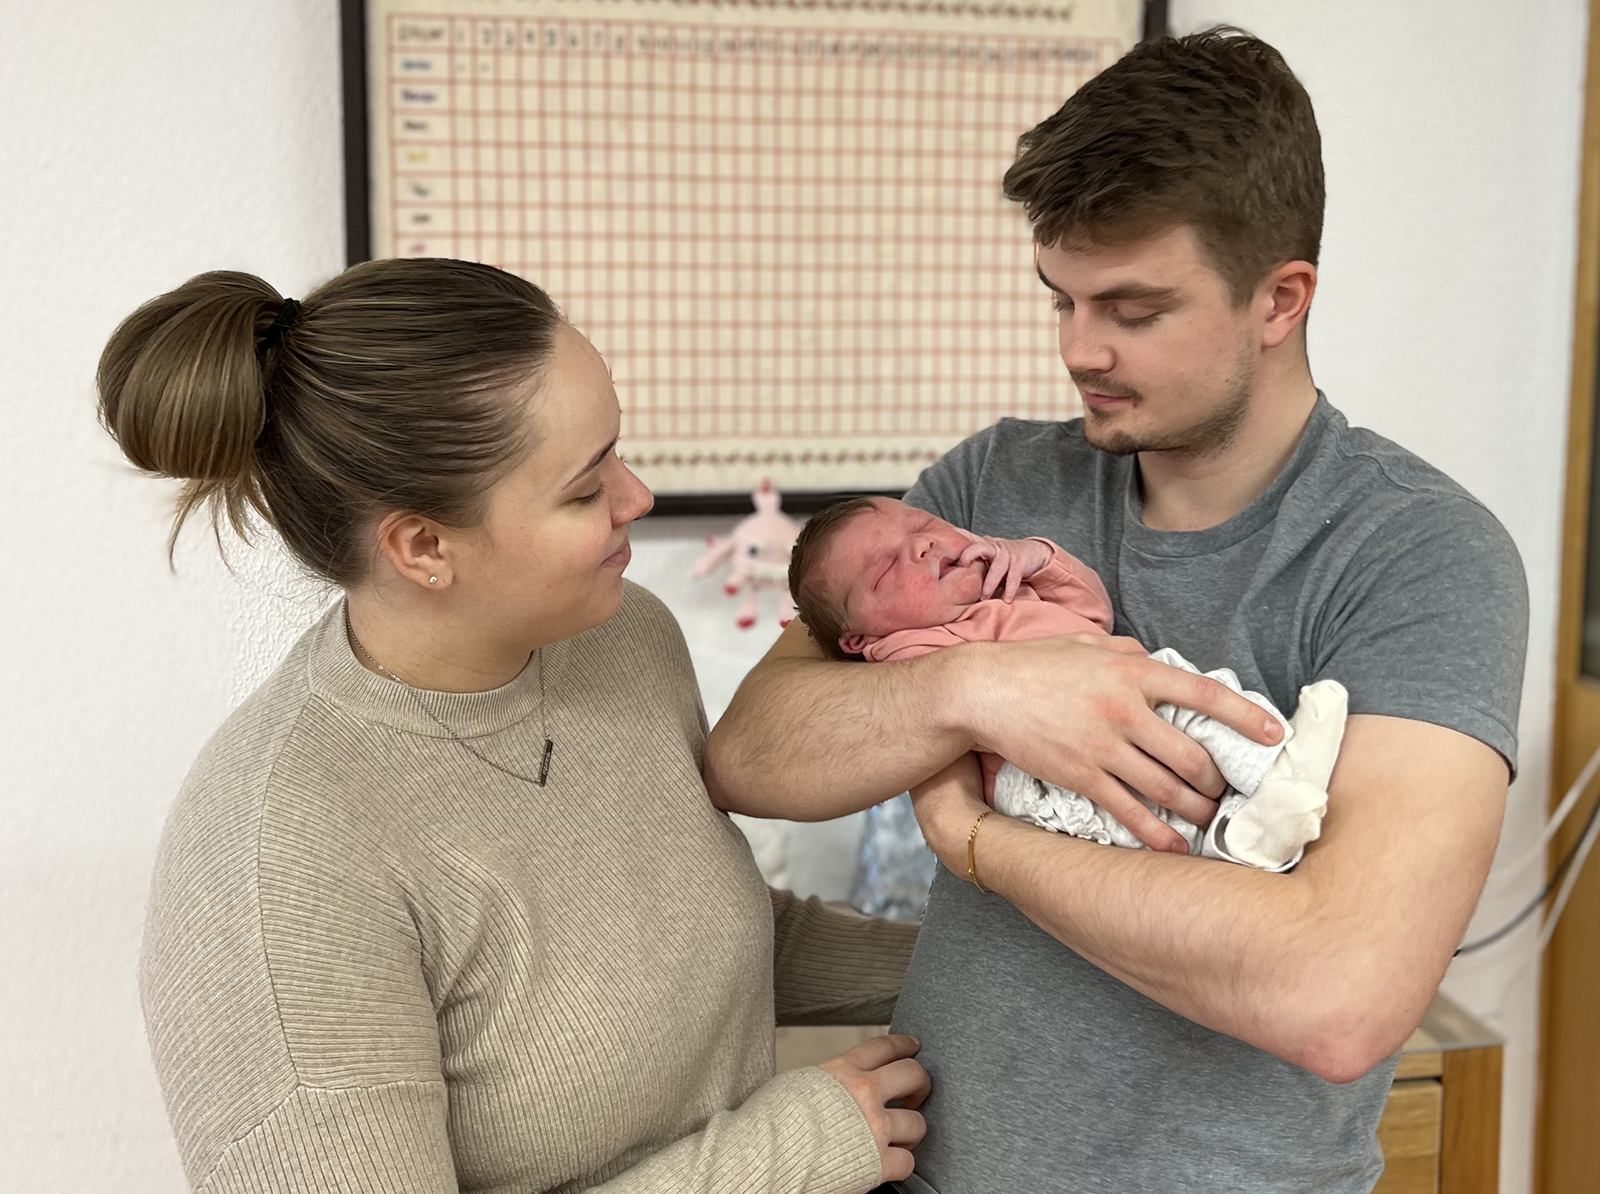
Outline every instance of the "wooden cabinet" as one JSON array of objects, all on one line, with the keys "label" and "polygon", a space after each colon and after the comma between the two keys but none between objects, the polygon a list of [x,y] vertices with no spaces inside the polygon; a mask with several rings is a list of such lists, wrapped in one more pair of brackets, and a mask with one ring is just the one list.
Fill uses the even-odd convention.
[{"label": "wooden cabinet", "polygon": [[[1418,1030],[1405,1045],[1377,1136],[1385,1157],[1385,1171],[1374,1194],[1494,1194],[1498,1187],[1501,1042],[1492,1032],[1443,996],[1437,996]],[[779,1070],[820,1063],[885,1030],[881,1026],[853,1027],[779,1028],[776,1055]]]},{"label": "wooden cabinet", "polygon": [[1374,1194],[1493,1194],[1498,1188],[1502,1041],[1489,1029],[1441,995],[1436,997],[1417,1031],[1406,1044],[1377,1134],[1387,1165]]}]

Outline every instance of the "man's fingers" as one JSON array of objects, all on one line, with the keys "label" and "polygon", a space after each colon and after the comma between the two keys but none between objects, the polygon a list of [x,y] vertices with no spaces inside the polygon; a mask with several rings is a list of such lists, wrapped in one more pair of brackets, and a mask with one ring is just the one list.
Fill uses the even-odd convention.
[{"label": "man's fingers", "polygon": [[1126,636],[1118,636],[1104,637],[1096,635],[1082,635],[1083,640],[1094,645],[1112,650],[1120,653],[1148,657],[1149,652],[1134,638]]},{"label": "man's fingers", "polygon": [[1113,777],[1105,775],[1085,786],[1083,793],[1113,816],[1125,828],[1152,850],[1188,854],[1188,845],[1181,835],[1157,817]]},{"label": "man's fingers", "polygon": [[1121,782],[1153,802],[1202,827],[1209,824],[1217,808],[1216,802],[1197,792],[1172,772],[1140,750],[1131,747],[1109,768]]},{"label": "man's fingers", "polygon": [[995,779],[1000,769],[1004,766],[1005,760],[994,754],[985,752],[979,755],[980,773],[982,778],[984,802],[992,807],[994,803],[994,791]]},{"label": "man's fingers", "polygon": [[[1208,752],[1194,740],[1152,712],[1149,718],[1141,718],[1130,734],[1132,744],[1210,802],[1224,794],[1227,784]],[[1156,802],[1181,811],[1152,792],[1134,783],[1136,787]],[[1207,824],[1186,813],[1181,814],[1198,824]]]},{"label": "man's fingers", "polygon": [[1277,720],[1263,709],[1215,680],[1165,665],[1157,665],[1169,675],[1160,675],[1153,671],[1143,687],[1146,696],[1153,701],[1170,703],[1205,714],[1263,745],[1274,745],[1282,740],[1282,728]]}]

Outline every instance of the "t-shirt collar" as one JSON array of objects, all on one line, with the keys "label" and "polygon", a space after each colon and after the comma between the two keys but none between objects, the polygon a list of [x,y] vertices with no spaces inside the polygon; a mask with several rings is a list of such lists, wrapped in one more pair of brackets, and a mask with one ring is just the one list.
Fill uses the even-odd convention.
[{"label": "t-shirt collar", "polygon": [[1131,457],[1126,477],[1124,539],[1126,545],[1146,555],[1172,557],[1193,557],[1211,554],[1225,549],[1251,536],[1273,520],[1284,496],[1315,455],[1316,447],[1337,413],[1319,389],[1316,403],[1290,459],[1268,488],[1245,510],[1217,526],[1195,531],[1169,531],[1152,529],[1142,522],[1142,501],[1136,457]]}]

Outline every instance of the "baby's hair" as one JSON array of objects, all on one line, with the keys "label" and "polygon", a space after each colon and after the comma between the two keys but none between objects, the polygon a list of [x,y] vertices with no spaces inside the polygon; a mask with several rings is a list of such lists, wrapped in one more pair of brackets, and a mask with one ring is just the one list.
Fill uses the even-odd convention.
[{"label": "baby's hair", "polygon": [[871,497],[855,497],[833,504],[813,515],[803,526],[793,549],[789,569],[789,586],[801,620],[811,636],[829,657],[844,660],[860,660],[861,656],[845,652],[838,641],[849,629],[844,624],[844,609],[821,590],[814,575],[829,545],[846,523],[875,508]]}]

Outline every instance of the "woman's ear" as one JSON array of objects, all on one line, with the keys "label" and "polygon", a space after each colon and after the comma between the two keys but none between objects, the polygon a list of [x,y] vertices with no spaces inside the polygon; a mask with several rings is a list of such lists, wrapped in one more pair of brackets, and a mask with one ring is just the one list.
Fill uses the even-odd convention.
[{"label": "woman's ear", "polygon": [[400,576],[424,589],[435,591],[447,588],[454,578],[448,555],[435,524],[419,515],[395,513],[388,516],[378,525],[378,550]]}]

